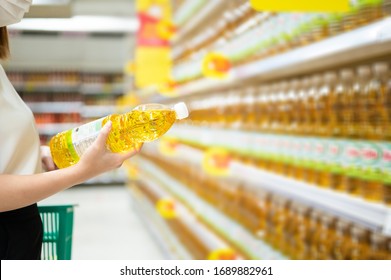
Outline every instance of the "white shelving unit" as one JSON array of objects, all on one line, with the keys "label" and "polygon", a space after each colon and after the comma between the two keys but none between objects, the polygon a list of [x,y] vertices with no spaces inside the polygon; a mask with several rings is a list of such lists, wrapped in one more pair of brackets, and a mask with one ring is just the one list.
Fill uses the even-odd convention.
[{"label": "white shelving unit", "polygon": [[75,112],[79,113],[81,112],[83,103],[81,102],[28,102],[27,104],[34,113],[70,113]]},{"label": "white shelving unit", "polygon": [[[322,188],[303,182],[261,170],[257,168],[233,160],[230,164],[230,176],[241,179],[261,188],[318,209],[325,211],[373,230],[381,232],[386,235],[391,236],[391,208],[383,204],[369,202],[353,196]],[[238,145],[243,142],[238,141],[235,137],[230,137],[218,131],[213,132],[209,131],[203,134],[198,132],[200,144],[207,146],[214,146],[218,140],[224,138],[226,142],[236,143]],[[176,157],[200,165],[203,159],[203,153],[198,150],[185,145],[180,145],[176,150]],[[183,133],[179,139],[187,140],[191,140],[192,134],[188,133]],[[176,133],[172,133],[171,136],[179,135]]]},{"label": "white shelving unit", "polygon": [[86,105],[82,107],[81,113],[82,117],[87,118],[97,118],[106,116],[110,114],[113,114],[116,110],[116,106],[114,105]]},{"label": "white shelving unit", "polygon": [[[183,203],[175,199],[175,205],[176,219],[178,219],[200,239],[208,250],[210,252],[221,249],[227,249],[231,246],[228,244],[218,236],[200,221],[197,216],[188,209],[187,205],[181,204]],[[141,176],[141,180],[151,191],[157,194],[162,198],[172,198],[171,189],[167,189],[161,186],[166,186],[165,184],[161,184],[160,177],[153,177],[144,169]]]},{"label": "white shelving unit", "polygon": [[[186,205],[190,208],[192,212],[199,216],[204,221],[227,240],[239,247],[254,259],[285,259],[285,256],[276,251],[239,224],[200,198],[181,183],[171,177],[153,163],[145,160],[138,160],[138,164],[148,178],[155,178],[159,184],[163,186],[171,193],[182,201],[186,201]],[[197,155],[197,153],[193,153],[193,155]]]},{"label": "white shelving unit", "polygon": [[83,84],[81,85],[79,90],[82,94],[87,95],[93,95],[100,94],[105,95],[103,94],[112,95],[119,95],[123,94],[123,85],[120,83],[111,83],[109,84]]},{"label": "white shelving unit", "polygon": [[66,130],[72,129],[76,127],[81,125],[81,123],[47,123],[45,124],[38,124],[37,126],[39,134],[44,135],[53,135]]},{"label": "white shelving unit", "polygon": [[295,49],[291,51],[268,58],[246,64],[232,69],[229,77],[225,80],[208,79],[206,78],[186,84],[178,89],[178,96],[184,96],[202,92],[214,90],[239,84],[255,78],[258,82],[295,75],[299,75],[311,71],[316,71],[350,63],[379,56],[390,53],[391,45],[391,18],[387,18],[382,20],[346,33],[306,46]]},{"label": "white shelving unit", "polygon": [[156,209],[148,199],[140,192],[132,188],[132,197],[135,204],[135,211],[141,218],[144,223],[157,241],[160,246],[163,250],[166,256],[170,259],[180,259],[187,260],[192,259],[191,255],[181,243],[176,236],[171,230],[161,217],[157,214]]}]

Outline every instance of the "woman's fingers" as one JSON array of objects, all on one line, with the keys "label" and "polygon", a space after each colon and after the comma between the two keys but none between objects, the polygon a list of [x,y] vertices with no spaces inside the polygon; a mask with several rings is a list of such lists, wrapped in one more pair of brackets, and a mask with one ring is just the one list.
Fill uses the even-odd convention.
[{"label": "woman's fingers", "polygon": [[105,147],[107,139],[112,127],[112,122],[110,121],[108,121],[103,127],[100,132],[96,140],[97,143],[99,147]]}]

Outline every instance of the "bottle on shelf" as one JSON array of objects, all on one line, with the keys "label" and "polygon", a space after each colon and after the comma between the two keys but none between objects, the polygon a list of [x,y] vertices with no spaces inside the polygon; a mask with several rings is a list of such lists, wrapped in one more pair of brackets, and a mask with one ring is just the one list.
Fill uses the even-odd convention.
[{"label": "bottle on shelf", "polygon": [[355,260],[364,260],[368,259],[369,255],[369,244],[370,232],[366,229],[358,225],[353,225],[350,232],[350,239],[347,245],[348,249],[346,259]]},{"label": "bottle on shelf", "polygon": [[298,126],[298,116],[296,112],[296,111],[298,107],[298,91],[301,84],[300,85],[300,80],[296,79],[294,79],[289,82],[288,90],[286,95],[287,101],[285,110],[286,112],[284,116],[283,123],[283,125],[288,133],[289,134],[297,134]]},{"label": "bottle on shelf", "polygon": [[368,110],[367,106],[368,96],[368,87],[371,77],[371,70],[369,66],[364,65],[357,68],[357,79],[354,85],[354,94],[357,99],[357,109],[359,113],[359,139],[370,139],[369,118]]},{"label": "bottle on shelf", "polygon": [[153,141],[167,132],[177,119],[182,119],[188,117],[188,111],[186,105],[182,102],[174,105],[172,108],[162,104],[149,104],[139,105],[129,112],[124,114],[113,114],[70,130],[62,132],[53,137],[50,142],[50,147],[53,159],[56,165],[60,168],[67,167],[77,163],[81,156],[97,137],[101,128],[110,120],[112,123],[112,129],[108,137],[107,142],[108,149],[114,152],[130,151],[139,147],[141,143]]},{"label": "bottle on shelf", "polygon": [[353,87],[355,77],[352,69],[342,69],[339,74],[339,82],[337,86],[337,92],[341,93],[341,101],[342,119],[341,134],[343,138],[353,139],[357,139],[358,135],[358,126],[357,128],[358,120],[358,115],[356,105],[357,101],[354,94]]},{"label": "bottle on shelf", "polygon": [[375,260],[386,260],[390,257],[388,249],[388,245],[389,241],[387,237],[383,235],[378,233],[372,232],[370,236],[370,242],[369,250],[368,259]]},{"label": "bottle on shelf", "polygon": [[334,241],[332,247],[332,258],[335,260],[345,260],[347,256],[346,247],[346,245],[349,241],[348,236],[349,238],[349,232],[350,228],[352,225],[348,222],[344,220],[338,220],[336,224],[335,235]]},{"label": "bottle on shelf", "polygon": [[317,259],[326,260],[332,259],[332,253],[333,247],[335,240],[335,231],[336,217],[328,215],[329,214],[324,214],[321,218],[321,231],[320,231],[316,246],[317,246],[317,255],[318,253]]}]

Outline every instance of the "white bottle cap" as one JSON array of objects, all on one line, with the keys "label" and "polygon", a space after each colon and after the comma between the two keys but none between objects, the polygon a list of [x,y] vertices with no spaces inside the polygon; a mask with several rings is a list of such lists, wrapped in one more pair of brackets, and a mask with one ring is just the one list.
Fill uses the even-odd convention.
[{"label": "white bottle cap", "polygon": [[189,112],[187,107],[185,103],[184,102],[180,102],[174,105],[174,109],[176,113],[177,119],[183,119],[188,117],[189,116]]}]

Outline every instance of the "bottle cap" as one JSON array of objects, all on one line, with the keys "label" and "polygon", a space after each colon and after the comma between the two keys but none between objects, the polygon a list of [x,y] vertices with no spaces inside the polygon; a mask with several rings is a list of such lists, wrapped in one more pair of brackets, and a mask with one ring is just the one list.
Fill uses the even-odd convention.
[{"label": "bottle cap", "polygon": [[176,113],[177,119],[183,119],[188,117],[189,116],[189,112],[187,107],[185,103],[184,102],[180,102],[174,105],[174,109]]}]

